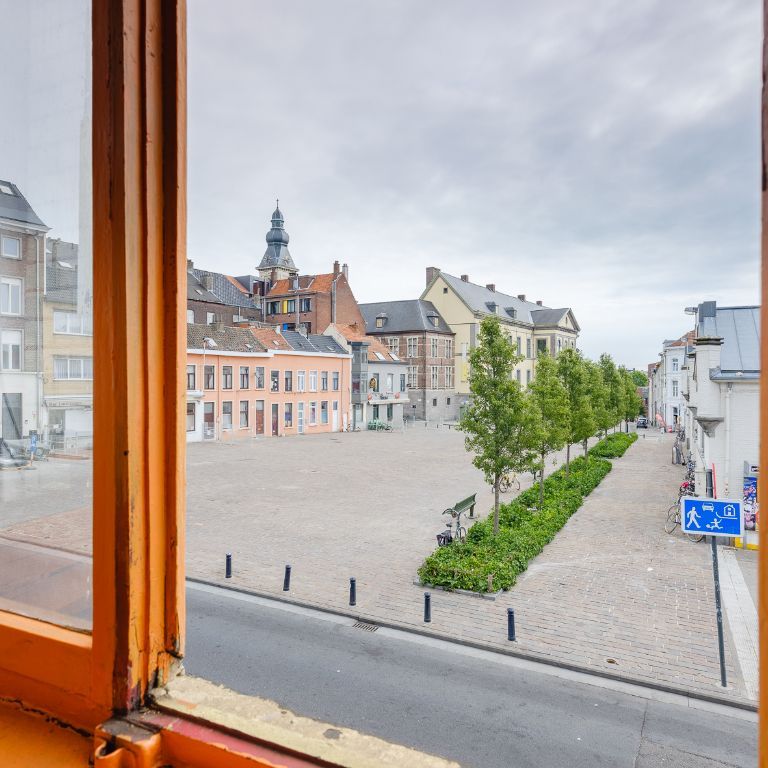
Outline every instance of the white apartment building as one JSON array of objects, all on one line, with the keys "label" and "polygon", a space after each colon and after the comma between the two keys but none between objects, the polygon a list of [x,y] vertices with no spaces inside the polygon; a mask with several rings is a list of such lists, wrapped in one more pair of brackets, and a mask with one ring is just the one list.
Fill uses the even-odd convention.
[{"label": "white apartment building", "polygon": [[759,386],[760,364],[759,306],[717,307],[713,300],[698,305],[695,340],[686,360],[682,394],[687,406],[685,416],[686,442],[696,464],[696,485],[699,496],[713,494],[719,498],[745,499],[747,544],[756,544],[755,521],[757,502],[755,491],[759,458]]},{"label": "white apartment building", "polygon": [[667,429],[674,429],[682,423],[685,402],[682,395],[683,369],[688,351],[693,339],[693,331],[675,340],[664,340],[659,362],[652,371],[649,380],[649,417],[654,423]]}]

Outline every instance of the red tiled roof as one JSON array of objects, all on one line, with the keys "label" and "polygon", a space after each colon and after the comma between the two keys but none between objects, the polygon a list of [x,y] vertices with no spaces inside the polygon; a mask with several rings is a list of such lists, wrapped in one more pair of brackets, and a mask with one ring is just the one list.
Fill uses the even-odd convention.
[{"label": "red tiled roof", "polygon": [[255,328],[251,327],[250,331],[255,338],[267,349],[274,349],[291,350],[292,348],[284,338],[274,328]]},{"label": "red tiled roof", "polygon": [[315,275],[303,275],[299,277],[299,289],[293,289],[293,279],[290,278],[278,280],[270,289],[267,295],[274,296],[288,294],[295,294],[303,292],[313,292],[326,293],[330,292],[333,279],[339,276],[330,273]]},{"label": "red tiled roof", "polygon": [[[370,342],[370,345],[368,349],[368,358],[369,362],[398,362],[393,359],[390,350],[380,341],[374,337],[368,336],[364,338]],[[374,354],[377,352],[383,355],[385,359],[382,361]]]},{"label": "red tiled roof", "polygon": [[335,326],[339,333],[348,341],[361,341],[368,340],[373,337],[366,337],[364,326],[359,326],[355,323],[351,324],[341,324],[337,323]]}]

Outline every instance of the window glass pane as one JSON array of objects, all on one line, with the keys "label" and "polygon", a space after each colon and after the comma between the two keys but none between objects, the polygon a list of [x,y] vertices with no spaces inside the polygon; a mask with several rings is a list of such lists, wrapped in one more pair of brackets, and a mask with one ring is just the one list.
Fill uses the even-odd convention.
[{"label": "window glass pane", "polygon": [[91,4],[89,0],[37,0],[31,3],[3,3],[3,63],[0,67],[3,118],[0,122],[0,180],[3,211],[14,210],[13,217],[0,213],[0,468],[29,467],[31,472],[0,472],[0,608],[87,630],[91,624],[92,449],[93,441],[91,145]]}]

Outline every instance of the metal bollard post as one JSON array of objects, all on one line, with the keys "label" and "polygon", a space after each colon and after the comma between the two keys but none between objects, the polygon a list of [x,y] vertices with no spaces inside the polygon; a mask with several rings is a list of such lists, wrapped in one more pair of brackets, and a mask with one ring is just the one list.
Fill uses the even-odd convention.
[{"label": "metal bollard post", "polygon": [[231,552],[226,554],[225,571],[225,578],[231,578],[232,574],[232,556]]},{"label": "metal bollard post", "polygon": [[349,592],[349,606],[356,606],[356,578],[350,578],[349,583],[350,581]]},{"label": "metal bollard post", "polygon": [[427,623],[431,622],[431,596],[429,592],[424,592],[424,622]]},{"label": "metal bollard post", "polygon": [[285,568],[284,582],[283,587],[283,591],[289,591],[290,587],[291,569],[291,565],[286,565]]},{"label": "metal bollard post", "polygon": [[511,608],[507,608],[507,618],[508,640],[511,641],[516,641],[515,629],[515,625],[514,610]]}]

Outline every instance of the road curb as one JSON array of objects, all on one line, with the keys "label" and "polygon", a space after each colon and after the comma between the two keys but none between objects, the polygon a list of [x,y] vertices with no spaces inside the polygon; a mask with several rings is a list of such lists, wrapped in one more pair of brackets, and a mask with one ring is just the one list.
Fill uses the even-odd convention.
[{"label": "road curb", "polygon": [[507,649],[468,640],[461,640],[433,631],[391,621],[383,621],[358,612],[328,607],[289,597],[233,585],[226,585],[213,581],[189,576],[185,579],[190,582],[239,593],[337,616],[341,616],[357,621],[412,634],[439,640],[452,644],[530,661],[556,668],[601,678],[647,689],[684,697],[695,700],[755,713],[759,710],[757,705],[741,699],[734,699],[667,684],[650,682],[646,680],[593,668],[559,661],[530,652],[513,649]]}]

